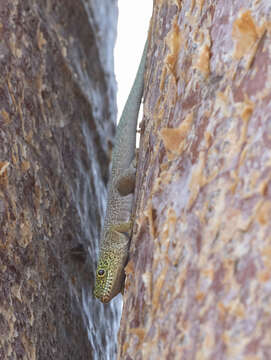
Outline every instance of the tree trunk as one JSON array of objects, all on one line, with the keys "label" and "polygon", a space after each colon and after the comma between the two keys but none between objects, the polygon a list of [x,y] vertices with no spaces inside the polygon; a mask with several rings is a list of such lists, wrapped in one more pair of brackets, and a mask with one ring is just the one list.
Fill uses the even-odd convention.
[{"label": "tree trunk", "polygon": [[[108,173],[110,140],[113,134],[113,122],[116,113],[115,98],[116,85],[113,75],[113,51],[117,14],[115,1],[108,6],[107,1],[91,2],[91,5],[82,1],[1,0],[0,6],[0,222],[0,359],[39,359],[81,359],[102,358],[110,341],[115,338],[111,326],[101,327],[103,316],[113,316],[114,307],[104,309],[103,305],[92,299],[96,255],[101,221],[104,211],[104,203]],[[94,317],[103,333],[95,329]]]},{"label": "tree trunk", "polygon": [[144,122],[142,126],[137,184],[136,221],[130,252],[130,260],[126,268],[127,275],[122,318],[119,336],[119,359],[271,359],[271,323],[270,312],[271,290],[271,189],[270,185],[271,173],[271,96],[270,83],[271,55],[270,0],[250,1],[161,1],[155,2],[150,34],[150,42],[145,82]]}]

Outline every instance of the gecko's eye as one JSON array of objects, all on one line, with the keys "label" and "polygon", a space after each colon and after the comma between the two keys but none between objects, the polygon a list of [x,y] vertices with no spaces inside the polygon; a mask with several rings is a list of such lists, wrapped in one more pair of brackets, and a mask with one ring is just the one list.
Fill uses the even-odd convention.
[{"label": "gecko's eye", "polygon": [[99,269],[97,273],[99,277],[103,277],[105,273],[106,272],[102,269],[100,269],[100,271]]}]

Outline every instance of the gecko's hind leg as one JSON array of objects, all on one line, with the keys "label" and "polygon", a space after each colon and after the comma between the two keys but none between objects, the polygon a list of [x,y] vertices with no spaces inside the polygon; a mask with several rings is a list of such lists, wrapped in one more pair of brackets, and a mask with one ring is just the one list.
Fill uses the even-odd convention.
[{"label": "gecko's hind leg", "polygon": [[116,184],[117,189],[121,196],[125,196],[129,194],[134,192],[135,185],[136,173],[137,158],[135,155],[135,157],[128,168],[124,170],[122,174],[118,177]]}]

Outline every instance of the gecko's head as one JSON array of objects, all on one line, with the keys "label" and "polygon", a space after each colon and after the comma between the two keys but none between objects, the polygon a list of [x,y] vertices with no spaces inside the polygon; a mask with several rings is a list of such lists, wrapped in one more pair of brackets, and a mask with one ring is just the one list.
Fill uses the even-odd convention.
[{"label": "gecko's head", "polygon": [[112,298],[116,296],[122,289],[123,284],[125,276],[124,269],[127,260],[125,256],[121,256],[121,252],[118,253],[106,251],[106,252],[101,252],[96,272],[96,281],[95,285],[94,294],[99,300],[105,303],[109,302]]}]

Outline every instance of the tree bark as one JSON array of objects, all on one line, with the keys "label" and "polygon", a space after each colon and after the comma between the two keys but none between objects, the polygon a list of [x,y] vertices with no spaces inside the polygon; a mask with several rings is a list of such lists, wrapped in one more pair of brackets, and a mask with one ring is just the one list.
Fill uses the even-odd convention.
[{"label": "tree bark", "polygon": [[[0,358],[9,360],[20,359],[85,359],[92,359],[93,350],[88,338],[87,325],[94,315],[106,314],[105,310],[95,303],[88,320],[82,308],[82,292],[90,298],[94,280],[95,263],[100,225],[104,210],[104,202],[108,172],[110,143],[114,129],[113,122],[116,113],[115,98],[116,85],[113,75],[113,48],[117,15],[116,5],[114,1],[109,5],[100,0],[98,4],[77,1],[1,0],[0,6],[0,223]],[[81,250],[89,246],[90,259],[74,250]],[[97,339],[105,349],[108,338],[104,335]],[[111,32],[105,30],[108,25]]]},{"label": "tree bark", "polygon": [[271,104],[270,75],[271,55],[270,4],[269,0],[253,1],[162,1],[155,1],[150,33],[150,42],[145,82],[144,122],[142,126],[137,184],[136,221],[130,252],[130,260],[126,268],[127,278],[119,340],[118,359],[271,359],[271,327],[270,312],[271,286],[271,190],[270,186],[271,172],[270,164],[271,152]]}]

